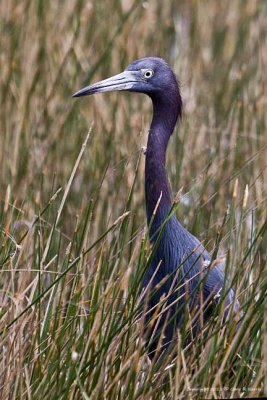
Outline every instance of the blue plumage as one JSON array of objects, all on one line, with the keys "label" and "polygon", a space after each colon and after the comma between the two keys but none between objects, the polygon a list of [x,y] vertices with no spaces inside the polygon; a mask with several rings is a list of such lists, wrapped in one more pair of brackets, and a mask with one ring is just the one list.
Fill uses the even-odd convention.
[{"label": "blue plumage", "polygon": [[[156,251],[143,281],[143,288],[151,285],[151,296],[148,308],[154,311],[161,301],[163,311],[160,323],[155,334],[155,340],[150,344],[150,349],[152,356],[157,346],[157,339],[161,333],[164,323],[166,325],[163,338],[160,343],[163,349],[167,343],[168,345],[176,335],[176,330],[182,326],[185,313],[185,305],[188,305],[193,317],[197,317],[192,324],[192,331],[194,335],[198,332],[199,324],[200,320],[203,316],[203,322],[207,321],[213,309],[220,303],[223,290],[225,287],[224,310],[224,317],[226,318],[229,311],[234,300],[235,294],[232,288],[227,290],[227,284],[223,267],[221,264],[213,266],[210,255],[201,244],[198,239],[188,232],[179,222],[173,215],[162,230],[160,240],[155,232],[151,241],[155,242],[158,240]],[[235,300],[233,313],[237,313],[239,308],[239,302]],[[146,321],[147,325],[153,316],[153,312],[147,313]],[[203,315],[196,313],[201,305],[200,297],[203,305]],[[158,285],[160,286],[154,293],[153,289]],[[200,288],[202,288],[202,299],[200,296]],[[153,331],[153,325],[150,329],[150,335]],[[167,294],[167,301],[162,300]],[[166,324],[166,318],[171,322]],[[161,286],[158,283],[165,282]],[[167,275],[171,278],[166,280]],[[164,313],[164,306],[167,311]],[[175,315],[175,325],[173,321]]]},{"label": "blue plumage", "polygon": [[[172,202],[165,165],[166,151],[169,139],[182,112],[182,101],[178,83],[172,70],[164,60],[154,57],[148,57],[133,62],[120,74],[84,88],[74,94],[74,97],[115,90],[124,90],[146,94],[151,98],[153,106],[153,116],[148,138],[145,169],[145,186],[147,221],[150,228],[149,235],[152,243],[158,243],[151,264],[145,274],[142,287],[150,291],[150,298],[148,303],[147,324],[155,328],[156,334],[150,344],[151,355],[158,345],[158,337],[163,334],[162,349],[176,336],[176,330],[182,326],[185,316],[189,313],[193,319],[192,333],[195,334],[210,315],[213,307],[219,304],[223,290],[227,286],[222,265],[212,265],[210,255],[198,240],[183,227],[174,215],[170,215],[172,208]],[[239,304],[235,297],[234,289],[228,289],[224,301],[224,318],[232,304],[235,314],[239,309]],[[154,321],[155,312],[165,295],[165,307],[158,320]],[[202,316],[198,312],[203,304],[206,305]]]}]

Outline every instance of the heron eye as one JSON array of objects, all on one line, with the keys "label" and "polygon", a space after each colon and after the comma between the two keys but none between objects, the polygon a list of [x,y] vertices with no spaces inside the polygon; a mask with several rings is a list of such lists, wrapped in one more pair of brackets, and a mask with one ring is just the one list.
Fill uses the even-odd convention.
[{"label": "heron eye", "polygon": [[150,69],[149,70],[145,70],[143,74],[143,75],[147,80],[147,78],[151,78],[154,74],[154,71]]}]

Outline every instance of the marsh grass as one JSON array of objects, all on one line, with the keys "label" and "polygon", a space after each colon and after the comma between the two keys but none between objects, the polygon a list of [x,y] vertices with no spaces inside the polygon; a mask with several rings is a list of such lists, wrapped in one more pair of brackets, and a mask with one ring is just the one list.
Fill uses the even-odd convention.
[{"label": "marsh grass", "polygon": [[[266,257],[266,80],[267,50],[266,45],[267,9],[265,1],[183,1],[179,2],[103,1],[19,1],[1,1],[1,71],[0,200],[1,330],[0,387],[1,399],[147,399],[259,397],[267,394],[266,368],[267,362]],[[225,267],[230,284],[235,288],[244,314],[237,334],[233,334],[232,321],[222,325],[222,311],[218,309],[201,335],[189,347],[182,346],[185,329],[190,327],[190,320],[167,351],[157,360],[149,362],[143,337],[144,323],[139,290],[141,279],[155,249],[150,247],[146,228],[143,186],[144,161],[141,146],[145,145],[151,112],[149,100],[134,94],[107,94],[81,101],[73,100],[70,95],[85,84],[117,73],[133,59],[149,55],[162,56],[170,62],[179,78],[184,102],[184,117],[172,136],[167,159],[170,180],[174,193],[179,191],[175,211],[184,225],[201,240],[213,254],[215,261],[225,256]],[[163,298],[159,313],[165,308]]]}]

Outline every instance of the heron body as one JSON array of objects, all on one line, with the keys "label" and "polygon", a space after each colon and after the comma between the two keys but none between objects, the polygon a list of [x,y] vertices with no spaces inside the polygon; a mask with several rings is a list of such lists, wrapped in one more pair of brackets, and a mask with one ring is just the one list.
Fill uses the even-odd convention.
[{"label": "heron body", "polygon": [[[151,294],[148,308],[154,311],[165,296],[164,307],[155,325],[157,339],[164,330],[161,340],[163,348],[169,344],[182,324],[187,310],[194,313],[194,309],[198,309],[201,300],[202,304],[217,304],[219,300],[219,295],[225,286],[225,274],[222,265],[212,266],[206,273],[204,279],[202,272],[207,271],[207,267],[211,260],[211,256],[204,248],[197,238],[186,230],[171,211],[173,207],[165,165],[166,151],[169,139],[182,112],[182,102],[178,84],[174,73],[165,61],[159,58],[150,57],[133,61],[123,73],[83,88],[72,96],[77,97],[114,90],[124,90],[146,94],[151,98],[153,106],[153,117],[148,136],[145,167],[145,190],[147,221],[149,228],[150,241],[157,244],[151,264],[143,279],[143,288],[149,287]],[[238,312],[239,304],[235,297],[234,289],[229,289],[224,299],[225,317],[232,304],[234,313]],[[155,351],[159,341],[155,340],[150,343],[151,352]],[[210,312],[210,308],[206,307],[203,319],[208,319]],[[197,331],[200,322],[197,318],[193,327]],[[147,313],[147,322],[152,318],[153,311]]]}]

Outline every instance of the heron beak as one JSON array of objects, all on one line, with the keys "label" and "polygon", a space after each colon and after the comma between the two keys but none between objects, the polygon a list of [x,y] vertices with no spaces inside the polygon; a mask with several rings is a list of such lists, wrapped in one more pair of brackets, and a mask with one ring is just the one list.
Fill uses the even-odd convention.
[{"label": "heron beak", "polygon": [[88,86],[74,93],[71,97],[78,97],[95,94],[96,93],[108,92],[109,91],[128,90],[135,86],[133,85],[139,81],[138,76],[138,71],[124,71],[124,72],[104,80],[98,82]]}]

